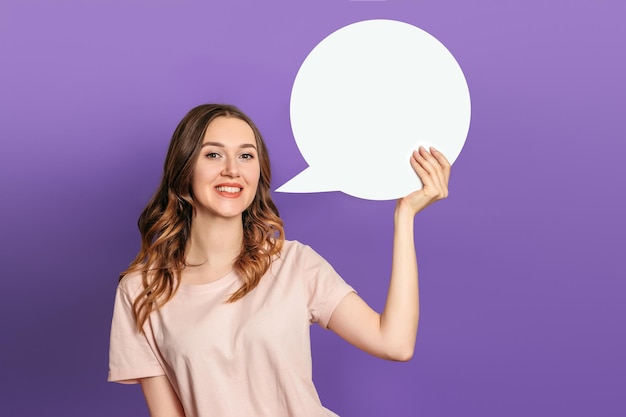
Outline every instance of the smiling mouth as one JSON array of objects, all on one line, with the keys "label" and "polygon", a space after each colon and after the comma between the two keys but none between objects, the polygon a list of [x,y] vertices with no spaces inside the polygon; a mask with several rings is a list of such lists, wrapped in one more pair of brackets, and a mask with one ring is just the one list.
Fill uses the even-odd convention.
[{"label": "smiling mouth", "polygon": [[233,193],[237,193],[242,191],[242,188],[237,187],[223,186],[220,186],[215,188],[218,192]]}]

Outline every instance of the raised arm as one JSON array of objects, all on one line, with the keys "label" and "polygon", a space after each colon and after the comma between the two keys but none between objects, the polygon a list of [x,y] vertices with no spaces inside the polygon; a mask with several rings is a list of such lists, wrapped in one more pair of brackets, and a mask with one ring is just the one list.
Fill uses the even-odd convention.
[{"label": "raised arm", "polygon": [[141,379],[140,382],[149,411],[151,417],[185,417],[184,411],[178,398],[169,381],[165,375]]},{"label": "raised arm", "polygon": [[385,308],[381,315],[373,310],[356,293],[350,293],[341,301],[332,314],[328,327],[350,343],[371,354],[388,360],[407,361],[413,356],[419,316],[419,303],[418,274],[414,240],[414,216],[426,207],[436,201],[447,197],[450,172],[450,165],[444,155],[433,148],[429,151],[421,148],[413,153],[410,163],[423,184],[422,188],[397,201],[394,218],[394,234],[391,276]]}]

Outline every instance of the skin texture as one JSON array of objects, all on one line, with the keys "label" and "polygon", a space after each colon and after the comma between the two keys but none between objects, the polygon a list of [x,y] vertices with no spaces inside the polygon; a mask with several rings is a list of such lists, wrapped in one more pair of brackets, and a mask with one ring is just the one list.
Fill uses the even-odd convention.
[{"label": "skin texture", "polygon": [[[195,206],[200,218],[212,219],[240,217],[242,212],[253,202],[260,176],[260,170],[254,133],[246,122],[237,118],[229,117],[218,117],[209,124],[204,135],[202,148],[196,163],[192,184]],[[221,192],[217,190],[219,185],[226,186],[230,189],[242,188],[240,193]]]},{"label": "skin texture", "polygon": [[444,155],[432,148],[428,152],[424,147],[412,153],[410,164],[423,182],[423,188],[408,195],[397,202],[394,219],[394,231],[392,269],[386,304],[381,315],[369,307],[358,295],[351,293],[342,300],[333,312],[328,327],[350,343],[362,350],[378,357],[390,360],[409,361],[413,355],[419,317],[419,299],[417,263],[414,242],[414,216],[419,212],[434,202],[447,197],[450,172],[450,165]]},{"label": "skin texture", "polygon": [[[253,130],[243,120],[229,117],[217,117],[207,128],[203,141],[204,145],[196,163],[192,185],[196,206],[196,214],[192,222],[191,233],[186,254],[187,264],[196,266],[186,269],[182,275],[182,282],[189,284],[203,284],[219,279],[231,271],[233,262],[239,254],[243,237],[241,215],[254,199],[260,176],[260,169]],[[218,191],[217,187],[225,184],[242,186],[242,193],[229,195]]]},{"label": "skin texture", "polygon": [[151,417],[185,417],[184,411],[178,398],[169,381],[166,376],[160,376],[149,378],[143,378],[140,382],[149,411]]},{"label": "skin texture", "polygon": [[[434,202],[447,197],[450,172],[450,165],[443,154],[432,148],[428,150],[422,148],[413,152],[410,162],[424,187],[397,201],[394,216],[394,233],[391,275],[386,304],[382,314],[377,313],[355,293],[350,293],[338,304],[329,322],[329,328],[357,348],[381,358],[398,361],[408,361],[413,356],[419,317],[418,273],[414,242],[414,218],[416,214]],[[218,279],[230,271],[241,246],[243,231],[241,215],[254,196],[258,179],[258,164],[241,155],[254,152],[242,145],[254,140],[254,136],[248,138],[243,121],[229,118],[218,118],[208,127],[204,142],[219,142],[221,147],[206,146],[198,160],[192,187],[201,207],[194,218],[187,253],[188,262],[199,266],[184,270],[181,278],[185,283],[200,284]],[[169,382],[165,376],[140,380],[151,417],[184,417],[181,405]],[[223,183],[240,184],[244,190],[237,196],[224,196],[215,190],[216,186]]]}]

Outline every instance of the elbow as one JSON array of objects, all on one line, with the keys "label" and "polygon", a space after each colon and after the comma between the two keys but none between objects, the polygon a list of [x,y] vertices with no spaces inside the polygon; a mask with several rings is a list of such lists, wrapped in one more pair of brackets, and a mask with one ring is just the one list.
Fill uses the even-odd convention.
[{"label": "elbow", "polygon": [[416,341],[414,334],[412,336],[395,338],[386,341],[383,345],[382,353],[381,357],[388,360],[398,362],[408,362],[413,358]]},{"label": "elbow", "polygon": [[406,362],[410,361],[413,357],[414,353],[414,345],[408,346],[398,347],[392,350],[388,351],[386,355],[385,354],[385,359],[392,361],[399,362]]},{"label": "elbow", "polygon": [[391,356],[390,360],[398,362],[406,362],[410,361],[413,357],[414,352],[411,348],[411,350],[404,351],[396,354],[392,357]]}]

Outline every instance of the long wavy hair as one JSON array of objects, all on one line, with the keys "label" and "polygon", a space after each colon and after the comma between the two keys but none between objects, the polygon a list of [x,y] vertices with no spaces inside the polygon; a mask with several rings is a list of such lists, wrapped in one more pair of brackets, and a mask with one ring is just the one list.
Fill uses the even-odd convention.
[{"label": "long wavy hair", "polygon": [[186,266],[185,254],[195,210],[194,199],[191,184],[202,143],[208,125],[218,117],[233,117],[245,121],[252,129],[255,136],[260,166],[260,178],[255,196],[251,204],[242,214],[243,238],[241,250],[233,265],[242,282],[241,287],[226,302],[236,302],[256,287],[271,265],[272,258],[280,252],[284,241],[283,223],[270,194],[271,169],[267,148],[258,129],[249,117],[235,106],[220,104],[205,104],[194,108],[182,119],[173,134],[164,165],[163,177],[156,192],[139,217],[138,226],[141,236],[141,249],[127,270],[120,275],[120,281],[129,273],[142,272],[143,291],[135,298],[133,305],[137,327],[141,331],[150,313],[159,308],[172,299],[179,287],[181,273]]}]

